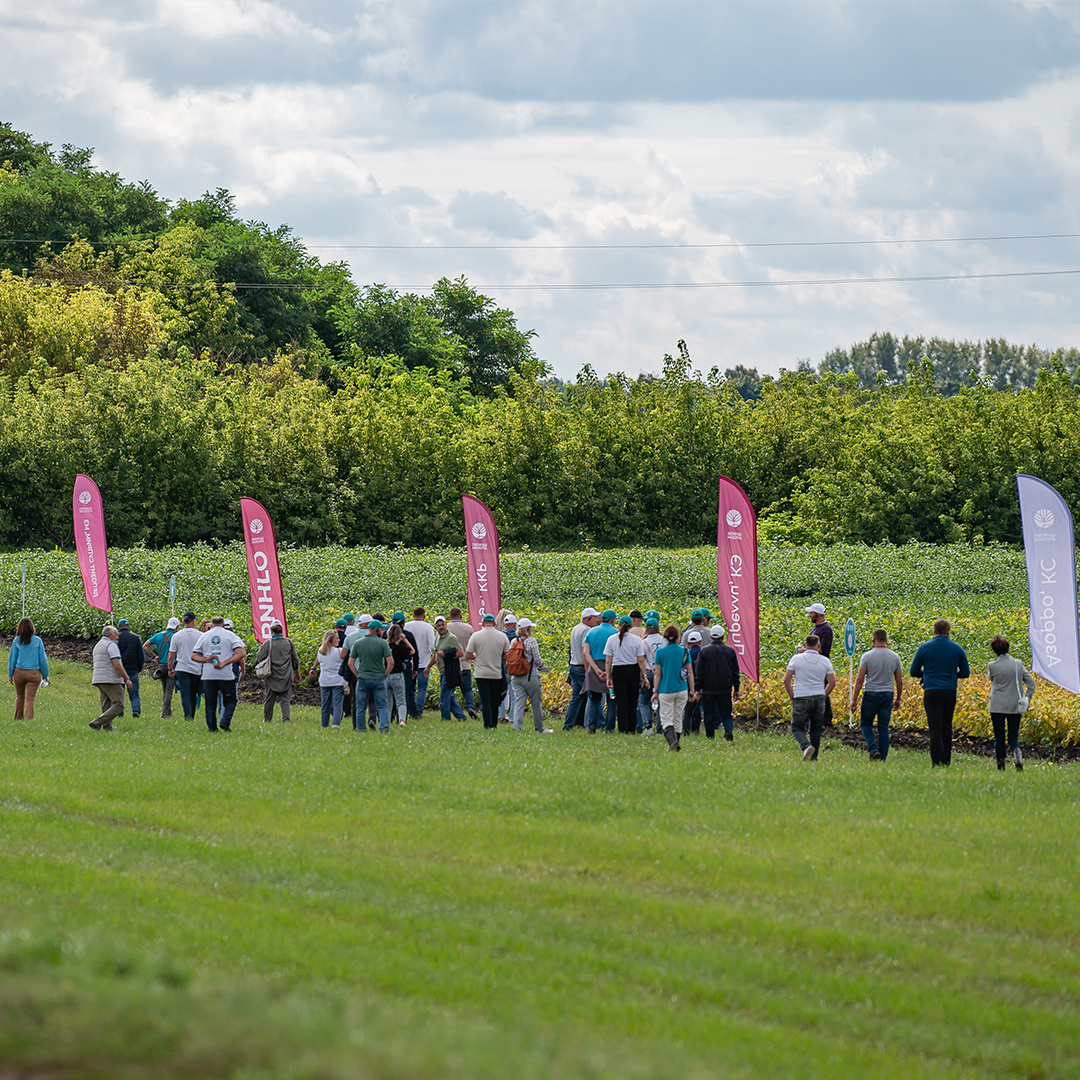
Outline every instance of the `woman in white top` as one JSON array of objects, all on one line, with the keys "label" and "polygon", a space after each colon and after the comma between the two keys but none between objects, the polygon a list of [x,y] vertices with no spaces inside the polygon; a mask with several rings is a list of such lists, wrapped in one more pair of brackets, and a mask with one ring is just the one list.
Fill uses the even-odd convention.
[{"label": "woman in white top", "polygon": [[616,704],[618,729],[620,733],[631,734],[637,732],[637,705],[638,693],[647,678],[644,640],[631,632],[632,619],[627,615],[619,619],[619,631],[608,638],[604,647],[606,680],[613,690]]},{"label": "woman in white top", "polygon": [[1020,661],[1009,655],[1010,642],[1001,636],[996,636],[989,642],[996,658],[987,665],[991,683],[989,705],[995,740],[995,748],[998,770],[1004,770],[1006,761],[1006,727],[1008,740],[1008,749],[1012,756],[1017,770],[1022,770],[1023,760],[1018,738],[1021,719],[1020,700],[1024,689],[1029,702],[1036,689],[1035,680]]},{"label": "woman in white top", "polygon": [[336,729],[341,727],[346,682],[340,671],[341,666],[340,649],[338,645],[339,637],[336,629],[330,629],[325,634],[309,674],[313,675],[318,669],[321,694],[321,727],[326,728],[331,726]]}]

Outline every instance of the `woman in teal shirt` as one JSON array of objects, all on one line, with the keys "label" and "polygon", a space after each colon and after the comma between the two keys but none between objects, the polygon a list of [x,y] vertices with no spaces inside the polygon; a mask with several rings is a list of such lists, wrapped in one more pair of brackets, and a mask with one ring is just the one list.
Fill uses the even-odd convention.
[{"label": "woman in teal shirt", "polygon": [[9,681],[16,689],[15,719],[33,719],[36,692],[43,681],[48,679],[49,667],[42,640],[35,633],[34,625],[29,618],[24,617],[19,621],[9,656]]},{"label": "woman in teal shirt", "polygon": [[[680,633],[676,625],[669,625],[662,634],[668,644],[658,648],[654,655],[653,701],[659,703],[660,721],[670,749],[676,751],[680,749],[683,713],[688,700],[697,701],[698,695],[694,686],[694,677],[688,650],[679,643]],[[682,676],[685,668],[687,677]]]}]

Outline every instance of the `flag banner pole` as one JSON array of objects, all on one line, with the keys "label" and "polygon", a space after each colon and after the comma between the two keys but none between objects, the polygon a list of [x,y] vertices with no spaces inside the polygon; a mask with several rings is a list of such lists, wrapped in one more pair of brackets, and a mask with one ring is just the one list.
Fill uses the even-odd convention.
[{"label": "flag banner pole", "polygon": [[491,512],[482,501],[470,494],[462,493],[466,541],[468,622],[475,629],[480,629],[485,613],[497,614],[501,606],[501,589],[498,530]]},{"label": "flag banner pole", "polygon": [[287,626],[274,529],[268,513],[259,501],[243,496],[240,501],[244,532],[252,610],[252,620],[256,639],[260,644],[271,637],[271,626],[279,621],[287,634]]},{"label": "flag banner pole", "polygon": [[755,513],[744,490],[730,478],[720,475],[719,480],[719,509],[717,539],[717,562],[718,602],[727,630],[727,643],[735,650],[741,671],[755,684],[760,682],[758,557]]},{"label": "flag banner pole", "polygon": [[1023,538],[1029,585],[1029,639],[1032,656],[1032,671],[1075,694],[1080,694],[1080,618],[1078,614],[1074,526],[1071,511],[1058,491],[1040,479],[1019,473],[1017,478]]},{"label": "flag banner pole", "polygon": [[112,603],[102,499],[96,483],[88,476],[77,474],[73,492],[73,522],[79,567],[83,582],[86,600],[89,605],[112,614]]}]

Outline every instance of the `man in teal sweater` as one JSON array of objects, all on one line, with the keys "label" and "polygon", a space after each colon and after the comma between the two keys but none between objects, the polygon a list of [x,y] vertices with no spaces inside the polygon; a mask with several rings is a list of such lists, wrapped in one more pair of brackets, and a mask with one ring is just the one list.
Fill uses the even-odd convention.
[{"label": "man in teal sweater", "polygon": [[949,765],[951,761],[952,729],[957,696],[958,680],[970,677],[970,668],[964,648],[950,639],[951,625],[947,620],[939,619],[933,625],[933,638],[918,647],[911,665],[910,676],[921,680],[924,693],[924,706],[930,734],[930,750],[932,766]]}]

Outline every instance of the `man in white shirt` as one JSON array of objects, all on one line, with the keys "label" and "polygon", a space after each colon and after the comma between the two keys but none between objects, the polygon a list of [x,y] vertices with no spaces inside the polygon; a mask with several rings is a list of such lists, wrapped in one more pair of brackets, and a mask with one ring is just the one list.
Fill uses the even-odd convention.
[{"label": "man in white shirt", "polygon": [[411,632],[416,643],[417,653],[415,660],[415,688],[414,695],[417,712],[415,716],[422,716],[427,697],[429,677],[424,670],[429,666],[435,648],[436,636],[434,628],[426,622],[426,610],[422,607],[415,607],[413,611],[413,619],[405,624],[404,629]]},{"label": "man in white shirt", "polygon": [[[817,759],[825,717],[825,702],[837,682],[830,660],[819,652],[819,639],[814,635],[809,635],[801,651],[795,654],[788,663],[783,683],[792,703],[791,731],[802,750],[803,761]],[[809,739],[806,733],[809,725]]]},{"label": "man in white shirt", "polygon": [[600,623],[600,612],[590,606],[582,611],[579,623],[573,627],[570,635],[568,680],[570,685],[571,694],[564,721],[564,730],[570,730],[577,726],[584,726],[585,706],[587,699],[583,692],[586,671],[583,653],[584,638],[588,631]]},{"label": "man in white shirt", "polygon": [[[230,731],[232,718],[237,702],[236,680],[232,667],[233,663],[243,663],[246,657],[246,648],[242,640],[234,633],[224,627],[224,617],[218,616],[213,618],[211,628],[200,637],[191,655],[192,662],[202,665],[202,678],[208,730],[213,731]],[[223,698],[224,706],[218,721],[218,708],[219,698]]]},{"label": "man in white shirt", "polygon": [[192,661],[192,653],[202,635],[197,627],[195,614],[190,611],[184,614],[183,628],[175,632],[169,642],[168,665],[169,678],[175,677],[177,687],[180,693],[185,720],[193,720],[195,716],[197,699],[202,690],[201,680],[202,666]]},{"label": "man in white shirt", "polygon": [[465,656],[473,665],[474,681],[478,691],[485,728],[497,728],[501,701],[503,694],[503,659],[510,648],[510,643],[505,633],[495,628],[495,616],[488,612],[483,619],[482,627],[472,635],[466,648]]}]

